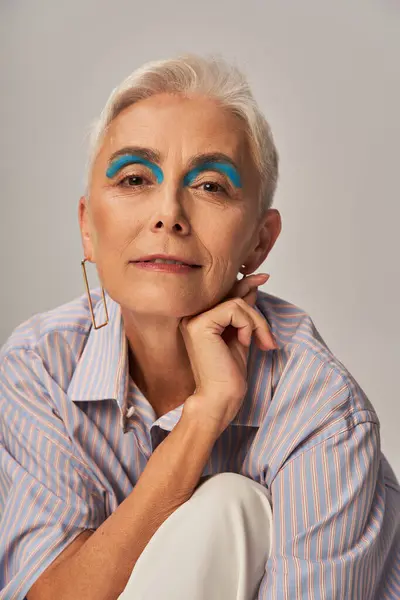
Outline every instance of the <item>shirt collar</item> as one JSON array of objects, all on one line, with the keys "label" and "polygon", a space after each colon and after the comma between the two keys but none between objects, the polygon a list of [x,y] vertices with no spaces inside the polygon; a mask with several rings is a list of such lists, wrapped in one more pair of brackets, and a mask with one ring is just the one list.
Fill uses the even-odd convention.
[{"label": "shirt collar", "polygon": [[[86,344],[69,385],[67,392],[68,396],[74,401],[96,401],[110,399],[116,400],[121,410],[124,405],[127,383],[127,377],[129,368],[126,337],[124,331],[120,306],[105,291],[105,298],[109,320],[108,324],[98,330],[91,326]],[[100,299],[96,304],[93,309],[96,324],[98,325],[106,321],[106,316],[102,297],[100,294]]]},{"label": "shirt collar", "polygon": [[[125,409],[129,383],[129,373],[128,344],[124,329],[120,306],[105,291],[105,297],[109,319],[108,325],[96,330],[92,325],[89,331],[87,342],[75,370],[67,391],[68,397],[73,401],[100,401],[110,399],[117,401],[121,412]],[[271,380],[270,373],[266,372],[267,366],[271,364],[267,353],[260,350],[253,337],[249,352],[248,361],[248,389],[242,405],[235,418],[231,421],[231,425],[259,427],[264,418],[271,396]],[[159,419],[164,421],[167,429],[171,429],[181,416],[183,404]],[[102,297],[99,293],[100,298],[93,309],[96,324],[102,324],[106,319]],[[254,309],[265,318],[267,317],[256,304]]]}]

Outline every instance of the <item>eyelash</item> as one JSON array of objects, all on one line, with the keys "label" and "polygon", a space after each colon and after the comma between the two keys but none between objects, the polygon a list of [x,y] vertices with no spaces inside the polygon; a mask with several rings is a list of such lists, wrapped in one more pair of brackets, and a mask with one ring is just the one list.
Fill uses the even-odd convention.
[{"label": "eyelash", "polygon": [[[123,182],[132,177],[137,177],[142,179],[148,181],[145,177],[138,175],[128,175],[124,177],[117,183],[117,186],[126,187],[130,187],[134,188],[135,187],[139,188],[142,186],[140,185],[129,186],[125,186]],[[203,185],[208,184],[210,183],[219,187],[220,191],[214,192],[210,192],[208,193],[214,194],[221,193],[227,195],[228,195],[228,193],[225,187],[218,183],[213,181],[205,181],[198,185]]]}]

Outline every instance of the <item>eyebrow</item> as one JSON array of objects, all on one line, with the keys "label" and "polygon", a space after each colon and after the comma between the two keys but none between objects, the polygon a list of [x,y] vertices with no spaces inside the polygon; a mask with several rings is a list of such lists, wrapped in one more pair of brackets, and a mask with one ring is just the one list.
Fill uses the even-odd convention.
[{"label": "eyebrow", "polygon": [[[160,165],[163,157],[158,151],[149,148],[138,146],[127,146],[118,150],[111,155],[108,162],[109,165],[117,158],[124,155],[129,154],[137,155],[153,163]],[[189,160],[188,171],[193,170],[195,167],[199,166],[205,162],[221,162],[230,164],[239,172],[238,166],[230,156],[221,152],[212,152],[208,153],[200,153],[196,154]]]}]

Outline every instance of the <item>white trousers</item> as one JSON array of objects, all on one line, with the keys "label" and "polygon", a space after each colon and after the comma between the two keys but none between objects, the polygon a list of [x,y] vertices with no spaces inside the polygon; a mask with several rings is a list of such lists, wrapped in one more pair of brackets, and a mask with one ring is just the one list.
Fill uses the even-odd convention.
[{"label": "white trousers", "polygon": [[271,552],[272,540],[272,513],[268,490],[253,480],[236,473],[224,472],[201,481],[192,496],[164,521],[152,537],[136,563],[126,586],[118,600],[256,600],[261,580],[265,572],[265,566]]}]

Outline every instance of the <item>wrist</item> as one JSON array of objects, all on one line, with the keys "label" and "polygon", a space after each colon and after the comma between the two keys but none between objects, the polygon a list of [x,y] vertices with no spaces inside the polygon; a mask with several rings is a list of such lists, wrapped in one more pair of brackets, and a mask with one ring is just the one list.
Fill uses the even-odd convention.
[{"label": "wrist", "polygon": [[[202,402],[198,396],[194,397],[190,397],[184,402],[181,420],[187,427],[191,429],[194,435],[200,435],[214,444],[222,432],[221,429],[221,423],[212,417],[204,413],[204,409],[201,411],[197,403]],[[187,402],[190,400],[194,400],[195,398],[196,402]]]}]

